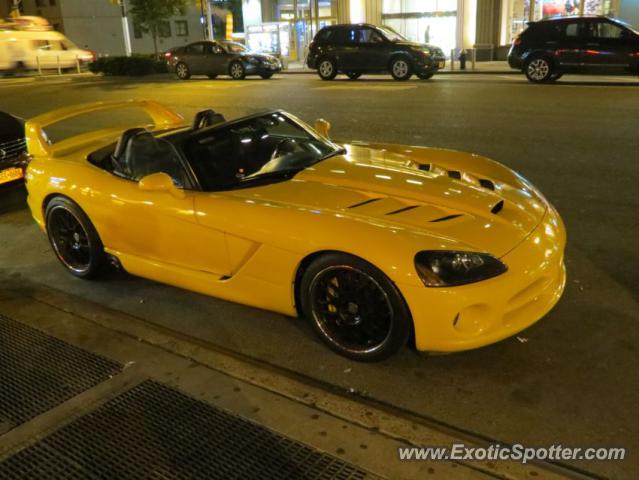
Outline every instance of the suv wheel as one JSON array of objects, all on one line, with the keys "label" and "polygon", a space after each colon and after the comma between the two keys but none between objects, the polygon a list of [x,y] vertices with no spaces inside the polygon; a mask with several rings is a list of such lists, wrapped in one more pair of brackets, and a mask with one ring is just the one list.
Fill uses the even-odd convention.
[{"label": "suv wheel", "polygon": [[390,67],[391,74],[394,79],[402,81],[407,80],[412,76],[412,67],[410,63],[407,59],[399,57],[393,60]]},{"label": "suv wheel", "polygon": [[319,61],[318,67],[318,73],[321,79],[326,80],[332,80],[336,77],[337,73],[337,69],[335,63],[331,60],[326,58]]},{"label": "suv wheel", "polygon": [[527,62],[524,69],[526,76],[530,82],[537,83],[544,83],[550,80],[553,74],[553,67],[550,61],[544,57],[535,57]]},{"label": "suv wheel", "polygon": [[246,74],[245,68],[241,62],[236,61],[232,63],[231,64],[229,68],[229,75],[235,80],[242,80],[245,78]]}]

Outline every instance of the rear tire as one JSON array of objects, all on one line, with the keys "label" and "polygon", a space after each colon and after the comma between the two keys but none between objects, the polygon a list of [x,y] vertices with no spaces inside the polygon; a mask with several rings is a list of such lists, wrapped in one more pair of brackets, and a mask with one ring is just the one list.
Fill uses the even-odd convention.
[{"label": "rear tire", "polygon": [[398,351],[408,342],[412,329],[412,321],[410,313],[399,291],[385,274],[369,263],[359,258],[341,253],[329,253],[318,258],[310,264],[302,276],[299,286],[299,292],[301,311],[321,340],[333,350],[346,357],[359,361],[378,361],[387,358]]},{"label": "rear tire", "polygon": [[95,228],[88,217],[80,207],[68,198],[59,196],[52,199],[48,204],[45,211],[46,228],[49,241],[57,257],[64,267],[74,276],[85,279],[95,278],[102,270],[107,261],[103,245]]},{"label": "rear tire", "polygon": [[527,61],[524,67],[524,72],[528,80],[533,83],[545,83],[551,80],[554,68],[550,60],[542,56],[537,56]]},{"label": "rear tire", "polygon": [[395,80],[401,81],[405,81],[409,79],[412,75],[412,66],[409,60],[403,57],[399,57],[392,60],[390,67],[390,71],[392,76]]},{"label": "rear tire", "polygon": [[334,62],[327,58],[320,59],[318,63],[318,74],[322,80],[328,80],[326,81],[332,80],[336,77],[337,73],[337,68]]},{"label": "rear tire", "polygon": [[176,76],[181,80],[188,80],[191,76],[190,70],[186,64],[182,62],[181,62],[176,65]]},{"label": "rear tire", "polygon": [[345,72],[345,75],[351,80],[356,80],[361,77],[362,73],[360,72],[354,72],[350,71],[352,72]]}]

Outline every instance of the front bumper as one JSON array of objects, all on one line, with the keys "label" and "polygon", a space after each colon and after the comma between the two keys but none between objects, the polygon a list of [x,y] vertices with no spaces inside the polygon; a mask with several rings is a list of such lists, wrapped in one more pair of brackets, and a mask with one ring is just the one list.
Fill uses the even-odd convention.
[{"label": "front bumper", "polygon": [[548,313],[559,300],[565,287],[566,273],[564,262],[564,251],[566,239],[565,228],[557,212],[550,206],[543,221],[525,240],[501,259],[508,267],[508,271],[498,277],[473,284],[449,288],[429,288],[418,286],[397,284],[411,311],[414,323],[417,349],[424,351],[451,352],[471,349],[487,345],[511,336],[530,326]]},{"label": "front bumper", "polygon": [[15,181],[20,180],[24,177],[25,161],[23,156],[26,152],[26,141],[23,139],[18,140],[6,143],[0,144],[0,185]]},{"label": "front bumper", "polygon": [[446,64],[446,58],[443,56],[434,56],[427,60],[419,59],[414,62],[416,71],[419,73],[427,73],[436,72],[445,68]]},{"label": "front bumper", "polygon": [[265,64],[264,63],[260,64],[254,64],[246,62],[245,61],[244,66],[247,74],[253,74],[257,75],[268,74],[273,74],[281,72],[282,68],[281,65]]}]

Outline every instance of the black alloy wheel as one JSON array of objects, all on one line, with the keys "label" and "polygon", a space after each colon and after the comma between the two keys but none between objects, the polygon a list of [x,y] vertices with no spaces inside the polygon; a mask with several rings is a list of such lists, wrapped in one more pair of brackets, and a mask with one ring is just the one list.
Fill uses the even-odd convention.
[{"label": "black alloy wheel", "polygon": [[405,345],[410,335],[412,324],[410,313],[400,293],[391,281],[380,271],[370,264],[356,257],[339,253],[323,255],[308,266],[302,278],[300,288],[300,296],[302,311],[318,335],[331,349],[351,359],[362,361],[377,361],[387,358]]},{"label": "black alloy wheel", "polygon": [[105,255],[102,243],[94,227],[86,215],[77,204],[64,197],[55,197],[47,206],[45,214],[47,234],[51,245],[58,259],[69,272],[78,277],[87,279],[94,278],[101,270],[105,263]]}]

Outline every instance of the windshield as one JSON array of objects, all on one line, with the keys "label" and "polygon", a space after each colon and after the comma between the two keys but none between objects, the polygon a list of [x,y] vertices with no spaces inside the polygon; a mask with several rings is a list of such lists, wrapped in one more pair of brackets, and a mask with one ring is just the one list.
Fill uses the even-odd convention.
[{"label": "windshield", "polygon": [[207,129],[186,141],[183,147],[186,156],[200,182],[203,189],[207,191],[237,187],[250,184],[258,180],[289,178],[296,173],[326,158],[342,151],[340,147],[327,140],[317,136],[312,132],[283,113],[276,112],[235,122],[229,125]]},{"label": "windshield", "polygon": [[248,49],[243,45],[238,43],[232,42],[225,42],[223,44],[226,49],[229,53],[243,53],[248,52]]},{"label": "windshield", "polygon": [[384,34],[387,39],[393,42],[399,42],[408,41],[407,39],[390,27],[386,26],[382,26],[377,28]]}]

